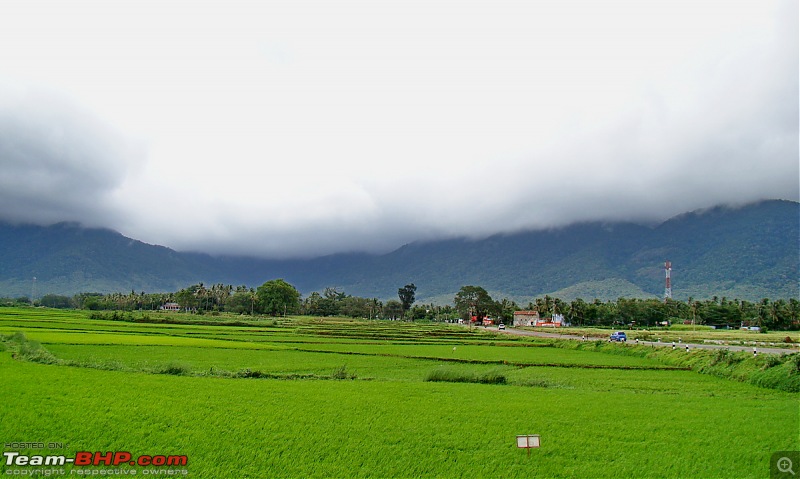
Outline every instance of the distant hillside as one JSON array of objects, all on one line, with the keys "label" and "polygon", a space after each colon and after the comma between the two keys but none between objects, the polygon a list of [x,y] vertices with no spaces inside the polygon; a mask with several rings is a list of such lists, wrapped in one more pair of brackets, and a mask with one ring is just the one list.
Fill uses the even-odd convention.
[{"label": "distant hillside", "polygon": [[173,291],[197,282],[255,286],[274,278],[282,277],[306,293],[334,285],[349,294],[386,299],[396,297],[397,288],[414,281],[419,301],[449,302],[461,286],[471,284],[484,286],[493,296],[508,297],[524,303],[547,293],[567,299],[578,298],[658,297],[664,293],[663,261],[672,260],[673,295],[676,299],[722,297],[756,300],[765,297],[798,297],[800,261],[800,204],[787,201],[766,201],[738,208],[719,207],[677,216],[653,228],[627,223],[602,224],[598,223],[579,224],[554,230],[497,235],[481,240],[456,239],[408,244],[386,255],[342,254],[307,260],[266,260],[238,257],[212,257],[204,254],[180,253],[164,247],[145,244],[109,230],[82,228],[74,224],[60,224],[48,227],[0,224],[0,296],[31,296],[35,284],[37,297],[46,293],[69,294],[84,292]]},{"label": "distant hillside", "polygon": [[[71,223],[62,223],[48,227],[0,225],[0,290],[7,295],[30,295],[35,288],[39,294],[54,293],[67,294],[86,291],[110,292],[144,288],[151,290],[172,290],[183,287],[189,282],[201,280],[217,272],[209,268],[209,258],[196,255],[179,253],[166,247],[149,245],[123,236],[113,231],[104,229],[87,229]],[[37,278],[35,286],[32,281]]]},{"label": "distant hillside", "polygon": [[420,297],[450,297],[463,284],[479,284],[491,292],[526,303],[536,296],[551,294],[567,299],[575,297],[609,299],[621,297],[661,297],[664,290],[663,262],[668,258],[673,263],[673,294],[676,299],[722,297],[753,299],[768,297],[798,297],[798,281],[800,265],[800,204],[786,201],[767,201],[738,208],[719,207],[678,216],[654,228],[631,224],[579,224],[555,230],[525,232],[495,236],[479,241],[461,239],[408,245],[363,265],[355,259],[334,284],[344,287],[346,291],[361,291],[365,296],[387,294],[387,285],[401,285],[411,281],[417,283]]}]

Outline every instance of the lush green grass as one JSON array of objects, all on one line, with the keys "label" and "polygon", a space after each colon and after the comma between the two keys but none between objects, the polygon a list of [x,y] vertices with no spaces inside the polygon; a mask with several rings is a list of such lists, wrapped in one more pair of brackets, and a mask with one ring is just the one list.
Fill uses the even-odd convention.
[{"label": "lush green grass", "polygon": [[682,348],[675,349],[640,345],[612,343],[598,340],[589,342],[579,341],[555,341],[551,344],[555,347],[573,350],[603,352],[610,354],[639,357],[687,368],[703,373],[753,384],[759,386],[791,392],[800,392],[800,353],[782,354],[768,354],[754,355],[745,351],[734,352],[724,348],[714,349],[691,349],[687,352]]},{"label": "lush green grass", "polygon": [[[573,389],[527,388],[494,385],[406,382],[229,380],[209,378],[172,377],[71,368],[65,375],[62,367],[16,362],[3,358],[0,368],[16,387],[1,386],[4,396],[3,436],[18,439],[46,437],[69,442],[71,450],[126,450],[189,455],[189,469],[195,477],[608,477],[764,477],[768,451],[796,447],[790,418],[796,413],[796,402],[785,395],[689,373],[667,371],[663,380],[682,380],[674,375],[692,375],[682,387],[662,393],[651,383],[651,390],[605,390],[578,385]],[[541,433],[544,446],[529,459],[513,446],[513,437],[520,433]],[[583,371],[604,374],[609,371]]]},{"label": "lush green grass", "polygon": [[[57,453],[122,450],[138,454],[187,454],[191,477],[751,477],[768,477],[770,453],[798,448],[798,405],[796,395],[684,370],[671,369],[669,359],[614,353],[613,345],[596,350],[553,347],[548,341],[519,340],[436,325],[331,320],[291,319],[274,326],[172,325],[92,320],[79,313],[47,315],[38,309],[28,320],[23,309],[10,317],[0,308],[0,332],[19,331],[43,344],[41,350],[19,336],[0,351],[0,437],[5,441],[60,441],[68,445]],[[514,446],[516,434],[541,434],[542,447],[528,455]]]}]

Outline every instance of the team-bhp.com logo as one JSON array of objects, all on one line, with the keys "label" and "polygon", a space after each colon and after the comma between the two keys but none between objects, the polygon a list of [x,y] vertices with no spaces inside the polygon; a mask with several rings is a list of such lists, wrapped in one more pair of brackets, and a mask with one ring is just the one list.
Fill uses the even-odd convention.
[{"label": "team-bhp.com logo", "polygon": [[92,452],[82,451],[76,453],[74,458],[61,455],[24,455],[17,452],[3,452],[6,466],[63,466],[69,464],[76,466],[118,466],[122,465],[141,466],[186,466],[188,462],[187,455],[172,455],[168,456],[162,455],[144,455],[134,456],[129,452],[124,451],[116,452]]}]

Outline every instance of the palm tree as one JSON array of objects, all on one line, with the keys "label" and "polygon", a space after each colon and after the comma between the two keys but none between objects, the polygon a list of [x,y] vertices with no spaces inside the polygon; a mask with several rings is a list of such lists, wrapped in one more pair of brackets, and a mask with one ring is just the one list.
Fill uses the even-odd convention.
[{"label": "palm tree", "polygon": [[767,319],[768,319],[770,302],[768,298],[763,298],[759,304],[758,308],[757,324],[760,328]]},{"label": "palm tree", "polygon": [[202,282],[200,282],[197,286],[196,290],[195,291],[195,295],[201,302],[201,304],[204,304],[203,309],[206,309],[204,300],[205,301],[207,297],[207,290]]},{"label": "palm tree", "polygon": [[586,304],[583,299],[578,298],[570,302],[568,313],[570,317],[570,322],[575,321],[573,320],[578,319],[578,324],[583,327],[584,317],[586,308]]}]

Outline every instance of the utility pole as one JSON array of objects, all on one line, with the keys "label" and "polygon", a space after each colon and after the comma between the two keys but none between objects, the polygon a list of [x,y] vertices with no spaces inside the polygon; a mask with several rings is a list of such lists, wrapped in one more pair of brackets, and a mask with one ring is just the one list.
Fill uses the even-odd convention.
[{"label": "utility pole", "polygon": [[671,262],[667,260],[664,265],[665,271],[665,280],[666,278],[664,297],[665,303],[672,298],[671,277]]}]

